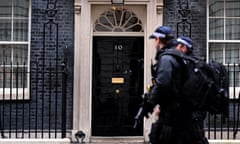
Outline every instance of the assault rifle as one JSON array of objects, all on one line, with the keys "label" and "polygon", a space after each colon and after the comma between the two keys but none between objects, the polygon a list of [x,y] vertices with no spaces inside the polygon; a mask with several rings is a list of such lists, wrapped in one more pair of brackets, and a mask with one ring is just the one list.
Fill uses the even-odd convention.
[{"label": "assault rifle", "polygon": [[142,97],[142,104],[141,102],[140,107],[138,111],[136,116],[135,117],[135,122],[133,128],[137,128],[137,127],[141,122],[142,124],[142,121],[145,115],[148,119],[148,113],[152,111],[150,110],[149,109],[149,103],[147,101],[150,96],[150,93],[151,87],[149,84],[147,88],[148,92],[143,94]]},{"label": "assault rifle", "polygon": [[138,124],[141,123],[145,115],[148,119],[148,113],[153,111],[153,105],[146,101],[150,98],[150,96],[151,90],[154,85],[156,85],[156,82],[154,78],[156,70],[156,65],[153,64],[152,59],[151,62],[151,67],[152,83],[152,87],[151,85],[147,85],[147,93],[144,93],[142,96],[142,102],[136,116],[135,117],[135,122],[133,128],[137,128]]}]

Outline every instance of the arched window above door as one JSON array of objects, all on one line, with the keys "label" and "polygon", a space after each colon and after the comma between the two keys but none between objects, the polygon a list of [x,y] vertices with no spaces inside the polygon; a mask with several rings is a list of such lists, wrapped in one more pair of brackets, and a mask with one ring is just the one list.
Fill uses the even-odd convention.
[{"label": "arched window above door", "polygon": [[95,21],[94,32],[143,32],[142,21],[131,11],[129,11],[124,9],[122,10],[110,10],[106,11],[100,15],[100,17]]}]

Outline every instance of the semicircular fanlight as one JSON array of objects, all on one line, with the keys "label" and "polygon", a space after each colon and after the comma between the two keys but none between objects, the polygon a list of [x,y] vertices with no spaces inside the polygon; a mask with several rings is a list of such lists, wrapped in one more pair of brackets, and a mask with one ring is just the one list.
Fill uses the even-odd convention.
[{"label": "semicircular fanlight", "polygon": [[100,15],[100,16],[95,22],[94,32],[143,32],[142,22],[141,21],[133,12],[125,10],[108,10],[110,11],[106,11]]}]

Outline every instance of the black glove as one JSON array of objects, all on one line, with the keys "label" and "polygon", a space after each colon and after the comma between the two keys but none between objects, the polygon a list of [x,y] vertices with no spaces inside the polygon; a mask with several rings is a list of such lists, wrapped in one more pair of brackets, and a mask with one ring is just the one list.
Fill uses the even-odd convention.
[{"label": "black glove", "polygon": [[149,115],[148,114],[153,112],[154,105],[148,101],[145,101],[145,102],[143,106],[143,115],[147,118],[149,118]]}]

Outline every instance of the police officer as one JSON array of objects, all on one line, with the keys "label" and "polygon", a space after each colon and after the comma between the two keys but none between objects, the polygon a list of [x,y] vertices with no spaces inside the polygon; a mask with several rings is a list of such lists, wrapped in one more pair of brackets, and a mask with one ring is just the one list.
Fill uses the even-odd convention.
[{"label": "police officer", "polygon": [[185,144],[193,144],[191,143],[187,143],[183,140],[181,140],[187,136],[187,132],[185,132],[185,126],[190,120],[190,114],[185,114],[181,108],[179,103],[178,90],[180,89],[182,76],[183,74],[183,69],[180,62],[174,56],[170,55],[162,55],[166,49],[172,48],[172,41],[173,37],[171,35],[172,31],[170,27],[164,26],[159,26],[153,33],[150,37],[155,39],[155,47],[157,51],[155,59],[156,59],[156,63],[152,73],[154,84],[150,92],[150,97],[147,101],[148,107],[153,106],[160,105],[160,109],[159,118],[156,122],[152,124],[151,131],[149,135],[150,141],[153,144],[176,144],[180,143]]},{"label": "police officer", "polygon": [[[155,31],[149,36],[149,39],[154,39],[155,41],[156,54],[155,59],[156,60],[158,61],[158,57],[166,50],[171,48],[173,45],[173,41],[174,37],[172,35],[172,31],[171,27],[167,26],[158,26]],[[148,119],[148,114],[149,112],[152,113],[154,105],[149,101],[144,104],[144,114]],[[151,66],[151,72],[153,83],[154,86],[155,84],[155,78],[156,74],[157,64],[155,64]],[[159,111],[161,110],[156,110],[160,112],[155,112],[157,113],[161,112]]]},{"label": "police officer", "polygon": [[[203,140],[203,142],[196,137],[202,137],[199,131],[199,125],[193,122],[193,112],[185,109],[179,92],[181,87],[181,82],[183,82],[184,69],[182,61],[177,60],[177,58],[172,55],[163,55],[164,52],[171,47],[171,41],[173,37],[170,35],[172,31],[170,27],[165,26],[161,26],[155,30],[155,32],[149,37],[155,39],[155,46],[157,51],[156,56],[156,63],[152,73],[154,84],[150,92],[150,97],[147,101],[147,106],[148,111],[152,112],[152,108],[159,103],[160,107],[159,118],[156,122],[152,124],[151,131],[149,135],[150,141],[153,144],[205,144]],[[186,54],[190,55],[192,50],[192,40],[187,37],[182,36],[176,39],[177,43],[175,51],[177,50]],[[191,132],[197,131],[196,136]],[[148,115],[145,113],[146,117]]]},{"label": "police officer", "polygon": [[[189,132],[189,137],[194,144],[208,144],[208,141],[204,134],[204,129],[203,124],[204,126],[204,120],[206,116],[206,112],[202,111],[193,111],[191,115],[191,120]],[[191,38],[184,36],[179,36],[174,42],[176,45],[176,49],[185,54],[189,56],[193,56],[193,52],[192,54],[193,48],[193,43]]]}]

